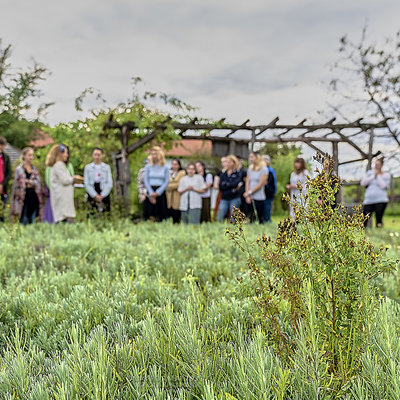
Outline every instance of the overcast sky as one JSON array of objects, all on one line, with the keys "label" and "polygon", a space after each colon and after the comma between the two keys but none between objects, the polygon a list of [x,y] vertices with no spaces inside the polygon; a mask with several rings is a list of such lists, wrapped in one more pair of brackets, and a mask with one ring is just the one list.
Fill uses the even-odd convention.
[{"label": "overcast sky", "polygon": [[229,0],[71,0],[62,2],[54,0],[1,0],[0,35],[4,43],[11,43],[14,49],[12,61],[17,65],[28,65],[31,57],[48,67],[52,74],[42,86],[46,96],[42,100],[56,101],[46,118],[49,123],[74,120],[81,116],[74,109],[74,100],[84,88],[92,86],[101,90],[110,105],[126,100],[131,93],[130,80],[132,76],[141,76],[149,89],[162,91],[175,95],[200,109],[198,115],[210,118],[226,117],[230,122],[242,122],[249,117],[253,123],[268,122],[279,114],[282,122],[300,120],[306,117],[315,117],[317,111],[327,109],[328,94],[325,86],[321,82],[332,77],[329,68],[338,57],[339,38],[346,33],[355,40],[360,37],[363,26],[368,22],[370,39],[378,41],[387,36],[392,36],[399,28],[400,0],[262,0],[233,1]]}]

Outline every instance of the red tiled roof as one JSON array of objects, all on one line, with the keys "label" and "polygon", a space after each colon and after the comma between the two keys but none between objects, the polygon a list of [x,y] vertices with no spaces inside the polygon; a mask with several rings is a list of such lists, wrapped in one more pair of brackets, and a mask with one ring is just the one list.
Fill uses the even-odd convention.
[{"label": "red tiled roof", "polygon": [[200,155],[207,156],[211,156],[212,152],[212,142],[208,140],[185,139],[181,140],[173,141],[171,150],[166,151],[166,156],[182,157],[187,156]]},{"label": "red tiled roof", "polygon": [[41,130],[36,130],[35,133],[35,138],[29,142],[29,145],[35,148],[40,148],[45,147],[54,143],[54,139],[49,136],[49,134]]}]

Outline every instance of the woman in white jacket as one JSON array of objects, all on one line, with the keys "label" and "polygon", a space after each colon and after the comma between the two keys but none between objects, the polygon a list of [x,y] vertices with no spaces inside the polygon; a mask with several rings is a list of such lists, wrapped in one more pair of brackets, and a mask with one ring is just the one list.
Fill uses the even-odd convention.
[{"label": "woman in white jacket", "polygon": [[73,190],[73,184],[77,181],[82,181],[82,177],[78,175],[71,176],[65,163],[68,159],[68,149],[63,144],[57,144],[52,147],[46,159],[46,166],[51,167],[50,174],[50,181],[51,203],[55,222],[72,222],[76,215],[75,212]]},{"label": "woman in white jacket", "polygon": [[388,197],[387,191],[390,185],[391,177],[389,173],[382,170],[383,164],[383,158],[375,160],[374,170],[368,170],[366,174],[360,183],[362,186],[366,187],[364,200],[363,203],[363,214],[368,217],[363,224],[367,227],[373,213],[375,213],[376,219],[376,227],[380,228],[384,225],[382,221],[385,209],[389,200]]},{"label": "woman in white jacket", "polygon": [[84,171],[84,182],[85,188],[88,194],[88,201],[90,210],[88,214],[102,214],[103,212],[110,213],[110,195],[113,185],[112,175],[110,166],[102,162],[103,154],[103,150],[97,146],[92,153],[93,162],[85,166]]}]

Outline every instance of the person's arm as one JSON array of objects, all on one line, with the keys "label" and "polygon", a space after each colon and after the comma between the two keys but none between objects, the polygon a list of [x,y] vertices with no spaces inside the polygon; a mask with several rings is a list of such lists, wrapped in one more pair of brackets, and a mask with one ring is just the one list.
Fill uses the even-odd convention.
[{"label": "person's arm", "polygon": [[375,177],[374,173],[371,170],[367,172],[367,173],[361,181],[360,180],[360,185],[365,187],[369,185]]},{"label": "person's arm", "polygon": [[144,177],[144,184],[148,194],[150,195],[150,194],[154,193],[154,191],[150,185],[149,177],[150,173],[150,166],[146,166],[145,168]]},{"label": "person's arm", "polygon": [[178,189],[177,190],[180,195],[181,195],[187,191],[187,190],[191,190],[189,189],[190,187],[188,186],[187,188],[185,185],[185,180],[183,179],[181,179],[179,183]]},{"label": "person's arm", "polygon": [[158,187],[156,191],[159,196],[163,194],[167,187],[169,183],[170,178],[169,175],[169,170],[165,165],[164,167],[164,181],[162,185],[159,188]]},{"label": "person's arm", "polygon": [[245,179],[245,190],[244,197],[247,197],[248,195],[250,183],[249,175],[247,175]]},{"label": "person's arm", "polygon": [[89,169],[87,164],[84,169],[84,185],[87,192],[91,198],[95,198],[97,194],[97,193],[92,185],[89,184]]},{"label": "person's arm", "polygon": [[291,191],[292,189],[296,189],[297,185],[295,185],[291,184],[291,176],[290,174],[288,184],[286,184],[286,189]]},{"label": "person's arm", "polygon": [[385,190],[389,188],[390,184],[390,174],[386,173],[382,174],[377,175],[377,182],[379,186],[382,190]]},{"label": "person's arm", "polygon": [[205,188],[203,193],[207,192],[211,187],[213,184],[213,178],[211,174],[207,174],[205,184]]},{"label": "person's arm", "polygon": [[[33,174],[31,176],[31,181],[34,185],[35,189],[40,189],[41,185],[41,180],[39,172],[34,166],[33,169]],[[33,179],[32,177],[33,175]]]},{"label": "person's arm", "polygon": [[217,174],[214,178],[214,182],[213,187],[215,190],[219,190],[220,178],[219,174],[218,176]]},{"label": "person's arm", "polygon": [[178,189],[181,178],[185,175],[185,173],[182,169],[181,171],[179,171],[175,179],[173,179],[171,178],[168,185],[166,190],[169,191],[173,191]]},{"label": "person's arm", "polygon": [[113,183],[111,171],[111,169],[109,165],[106,165],[106,182],[105,186],[102,190],[100,194],[103,198],[108,196],[110,193],[112,189]]},{"label": "person's arm", "polygon": [[198,176],[198,185],[196,181],[196,185],[193,187],[193,191],[198,193],[201,194],[205,193],[206,189],[206,185],[204,181],[204,178],[200,176]]}]

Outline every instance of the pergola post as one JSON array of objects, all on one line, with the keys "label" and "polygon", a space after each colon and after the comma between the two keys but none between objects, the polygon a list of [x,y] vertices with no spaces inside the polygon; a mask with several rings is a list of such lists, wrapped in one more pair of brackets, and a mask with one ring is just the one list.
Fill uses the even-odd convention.
[{"label": "pergola post", "polygon": [[334,164],[334,171],[338,176],[339,159],[338,144],[338,142],[334,141],[336,142],[332,142],[332,157]]},{"label": "pergola post", "polygon": [[368,152],[368,156],[367,171],[371,169],[372,165],[373,151],[374,133],[374,132],[373,128],[370,128],[369,133]]}]

